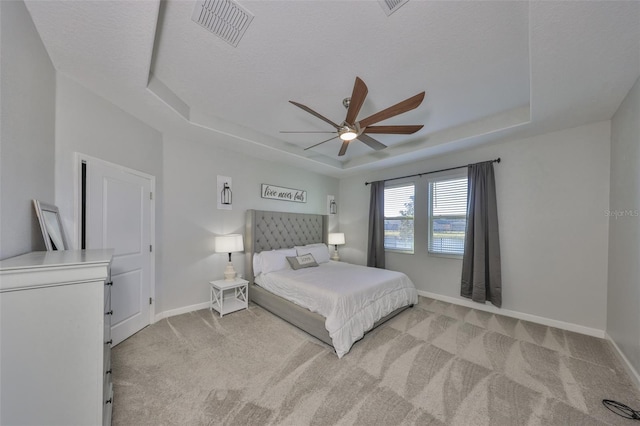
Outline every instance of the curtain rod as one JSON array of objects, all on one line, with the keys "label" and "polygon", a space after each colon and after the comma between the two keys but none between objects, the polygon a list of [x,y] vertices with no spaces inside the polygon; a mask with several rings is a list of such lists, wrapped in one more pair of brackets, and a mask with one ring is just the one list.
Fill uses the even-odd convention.
[{"label": "curtain rod", "polygon": [[[469,164],[462,166],[454,167],[443,169],[427,172],[398,177],[394,178],[380,180],[384,182],[401,179],[418,176],[419,177],[430,174],[458,169],[468,167],[472,165],[479,164],[483,162],[479,162],[477,163]],[[498,158],[496,159],[490,161],[500,163],[501,159]],[[365,182],[365,186],[369,184],[373,182]]]}]

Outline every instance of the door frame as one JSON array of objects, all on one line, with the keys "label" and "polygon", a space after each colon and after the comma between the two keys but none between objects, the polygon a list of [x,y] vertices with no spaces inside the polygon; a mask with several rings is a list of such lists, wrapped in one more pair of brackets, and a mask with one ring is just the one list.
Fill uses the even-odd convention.
[{"label": "door frame", "polygon": [[74,223],[75,223],[73,240],[75,247],[81,248],[81,239],[82,193],[82,163],[87,163],[87,170],[91,163],[99,163],[150,180],[150,188],[152,196],[150,202],[150,230],[149,234],[150,242],[153,248],[150,254],[149,289],[149,293],[153,303],[150,304],[149,315],[149,324],[154,324],[156,303],[155,288],[156,241],[155,234],[155,214],[156,192],[156,177],[152,175],[114,163],[99,159],[79,152],[74,152]]}]

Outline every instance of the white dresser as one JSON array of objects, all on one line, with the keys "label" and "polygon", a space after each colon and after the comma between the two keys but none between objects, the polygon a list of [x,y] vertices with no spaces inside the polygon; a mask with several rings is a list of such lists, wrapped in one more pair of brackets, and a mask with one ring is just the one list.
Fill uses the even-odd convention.
[{"label": "white dresser", "polygon": [[34,252],[0,261],[0,425],[110,425],[113,400],[110,360],[111,343],[110,338],[110,266],[113,250],[76,250],[64,251]]}]

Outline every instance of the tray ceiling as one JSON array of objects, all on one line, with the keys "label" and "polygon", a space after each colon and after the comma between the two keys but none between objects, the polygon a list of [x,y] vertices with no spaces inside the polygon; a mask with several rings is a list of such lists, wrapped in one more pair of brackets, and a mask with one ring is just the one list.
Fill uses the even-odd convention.
[{"label": "tray ceiling", "polygon": [[[640,5],[636,2],[573,2],[409,1],[388,17],[378,1],[243,1],[238,3],[254,17],[236,47],[191,20],[196,1],[109,1],[90,2],[27,1],[27,6],[56,68],[160,131],[187,138],[202,139],[226,148],[288,163],[337,177],[372,167],[383,167],[512,137],[525,136],[610,118],[640,73]],[[362,143],[352,143],[345,157],[337,157],[341,141],[334,140],[307,151],[303,149],[329,137],[322,134],[282,134],[280,130],[330,131],[329,125],[290,104],[289,100],[300,102],[338,123],[346,117],[342,99],[350,95],[356,75],[363,79],[370,90],[358,117],[365,117],[424,90],[427,95],[421,107],[378,124],[424,124],[424,129],[412,135],[375,135],[388,149],[375,152]]]}]

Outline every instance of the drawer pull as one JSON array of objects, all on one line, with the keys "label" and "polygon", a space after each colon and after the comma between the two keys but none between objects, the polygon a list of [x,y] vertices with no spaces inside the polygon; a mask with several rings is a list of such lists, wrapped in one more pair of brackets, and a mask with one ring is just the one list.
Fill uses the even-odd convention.
[{"label": "drawer pull", "polygon": [[105,312],[105,315],[113,315],[113,310],[109,310],[111,311]]},{"label": "drawer pull", "polygon": [[112,398],[111,398],[107,400],[106,399],[105,404],[109,404],[112,403]]},{"label": "drawer pull", "polygon": [[112,339],[111,339],[107,341],[106,340],[105,344],[110,345],[112,344]]}]

